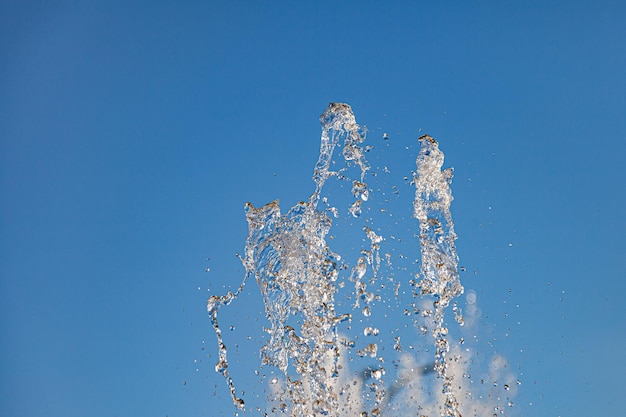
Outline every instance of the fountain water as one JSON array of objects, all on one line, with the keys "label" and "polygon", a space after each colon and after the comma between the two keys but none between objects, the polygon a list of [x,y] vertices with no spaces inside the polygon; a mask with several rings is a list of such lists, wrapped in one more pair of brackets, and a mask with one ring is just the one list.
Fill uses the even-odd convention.
[{"label": "fountain water", "polygon": [[[392,173],[387,166],[371,168],[365,156],[375,147],[365,144],[366,130],[357,124],[351,109],[347,104],[331,103],[320,118],[322,129],[320,154],[314,170],[315,189],[307,201],[300,202],[282,214],[277,200],[256,209],[248,202],[245,207],[249,230],[242,262],[247,273],[237,291],[209,297],[207,307],[218,341],[220,355],[215,369],[225,377],[235,407],[242,410],[247,409],[228,371],[227,351],[218,322],[218,309],[231,303],[243,289],[248,279],[254,278],[262,293],[268,325],[266,343],[261,349],[261,364],[280,369],[280,383],[273,377],[272,391],[267,401],[267,410],[294,416],[388,416],[392,415],[445,416],[504,414],[505,407],[497,402],[509,401],[514,394],[514,376],[506,371],[506,360],[496,356],[489,367],[493,380],[506,381],[507,396],[479,394],[469,370],[474,361],[471,348],[462,349],[463,337],[452,345],[445,314],[449,308],[460,327],[465,321],[455,300],[465,291],[460,281],[455,243],[456,237],[450,211],[452,168],[442,170],[444,157],[435,140],[426,135],[419,138],[420,147],[416,170],[406,182],[415,186],[412,219],[392,214],[396,205],[397,185],[389,186],[383,178]],[[337,196],[324,186],[332,178],[338,195],[342,188],[350,188],[350,200],[343,208],[332,200]],[[401,337],[413,338],[431,334],[431,342],[402,347]],[[467,302],[470,314],[476,314],[475,293],[469,292]],[[331,249],[327,241],[332,239],[342,250]],[[388,363],[397,371],[394,378],[387,370]],[[421,260],[416,260],[417,241],[421,250]],[[332,157],[341,148],[340,163]],[[404,330],[398,325],[404,318]]]}]

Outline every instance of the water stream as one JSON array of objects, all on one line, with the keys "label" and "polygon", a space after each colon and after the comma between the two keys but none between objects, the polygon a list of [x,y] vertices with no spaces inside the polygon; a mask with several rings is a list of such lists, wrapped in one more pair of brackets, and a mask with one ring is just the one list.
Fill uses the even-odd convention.
[{"label": "water stream", "polygon": [[[322,128],[320,152],[313,174],[315,189],[309,198],[282,212],[278,200],[257,208],[247,202],[245,210],[249,231],[241,261],[246,271],[241,285],[233,292],[209,297],[207,308],[217,337],[219,358],[215,368],[224,377],[236,410],[253,413],[229,372],[228,352],[218,320],[219,309],[233,302],[249,280],[255,280],[263,299],[267,321],[265,342],[260,351],[260,366],[279,370],[279,377],[268,378],[268,395],[259,415],[320,416],[471,416],[502,415],[512,409],[516,380],[503,358],[497,355],[481,362],[463,335],[477,314],[476,294],[470,291],[465,295],[465,318],[457,302],[464,291],[460,278],[451,211],[453,169],[443,169],[444,156],[436,140],[426,134],[418,139],[419,149],[414,170],[399,174],[374,151],[388,147],[389,137],[384,133],[375,145],[366,144],[366,129],[357,124],[350,105],[332,102],[320,117]],[[481,366],[485,369],[478,378],[470,374]],[[376,165],[370,165],[372,154]]]}]

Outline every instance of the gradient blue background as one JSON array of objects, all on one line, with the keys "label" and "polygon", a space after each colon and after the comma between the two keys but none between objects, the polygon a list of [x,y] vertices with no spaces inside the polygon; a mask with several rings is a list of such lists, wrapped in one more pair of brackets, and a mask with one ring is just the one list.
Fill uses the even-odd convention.
[{"label": "gradient blue background", "polygon": [[[469,272],[462,276],[465,286],[478,292],[484,324],[499,339],[491,342],[522,375],[515,411],[522,416],[622,415],[626,368],[623,354],[626,337],[624,242],[626,103],[626,7],[620,2],[407,2],[229,2],[225,1],[149,2],[94,1],[78,2],[3,1],[0,5],[0,416],[225,416],[233,413],[224,382],[214,372],[216,344],[204,306],[207,296],[239,283],[243,271],[234,253],[242,250],[247,230],[242,206],[247,200],[259,205],[279,197],[286,207],[308,196],[312,190],[311,174],[319,150],[319,115],[330,101],[350,102],[360,123],[370,127],[372,141],[383,131],[412,145],[424,131],[437,138],[446,154],[446,165],[455,167],[453,214],[459,236],[458,252]],[[240,332],[260,332],[263,321],[257,289],[251,284],[238,308]],[[256,342],[240,366],[251,369],[261,342]]]}]

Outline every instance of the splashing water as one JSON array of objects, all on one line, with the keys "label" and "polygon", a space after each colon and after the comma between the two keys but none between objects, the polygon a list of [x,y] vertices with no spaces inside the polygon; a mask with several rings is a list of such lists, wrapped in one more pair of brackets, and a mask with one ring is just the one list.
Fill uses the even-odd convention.
[{"label": "splashing water", "polygon": [[[450,211],[452,168],[442,170],[444,156],[434,139],[426,135],[419,138],[420,148],[416,171],[404,181],[414,186],[413,213],[401,207],[393,217],[399,200],[399,188],[385,181],[392,174],[387,166],[372,169],[364,156],[375,147],[365,146],[366,130],[357,124],[348,104],[332,103],[320,117],[322,128],[320,154],[313,173],[315,189],[307,201],[299,202],[282,215],[278,200],[257,208],[247,202],[245,209],[249,230],[242,262],[247,273],[237,291],[209,298],[207,308],[218,340],[219,357],[215,370],[225,377],[235,407],[244,411],[246,407],[228,370],[227,350],[218,321],[218,310],[231,302],[240,294],[249,278],[255,279],[262,294],[268,326],[266,341],[261,350],[261,364],[280,370],[281,378],[271,378],[265,412],[301,416],[446,416],[504,414],[505,404],[512,405],[515,377],[506,371],[506,360],[494,356],[489,366],[490,374],[478,383],[469,373],[478,363],[470,348],[461,349],[464,339],[452,345],[445,314],[450,307],[459,326],[466,323],[455,300],[465,292],[460,281],[455,243],[456,237]],[[504,382],[507,394],[480,392],[485,379]],[[475,292],[467,295],[467,309],[472,317],[477,314]],[[401,338],[423,338],[430,334],[430,342],[402,344]],[[335,188],[327,193],[325,185],[332,177]],[[340,250],[332,250],[327,243],[331,238]],[[340,163],[332,157],[339,148],[341,152]],[[421,259],[416,261],[417,246],[415,236],[419,244]],[[382,137],[387,144],[389,136],[385,133]],[[350,194],[340,192],[349,187]]]}]

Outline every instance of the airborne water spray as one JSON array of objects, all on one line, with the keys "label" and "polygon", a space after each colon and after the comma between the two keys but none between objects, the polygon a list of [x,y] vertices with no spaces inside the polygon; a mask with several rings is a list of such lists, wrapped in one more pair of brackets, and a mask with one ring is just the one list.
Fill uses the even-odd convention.
[{"label": "airborne water spray", "polygon": [[[364,145],[367,130],[357,124],[349,104],[331,103],[320,118],[322,129],[320,154],[314,169],[315,190],[308,199],[297,204],[283,214],[277,200],[256,209],[248,202],[245,207],[249,231],[242,260],[246,273],[237,291],[209,297],[207,308],[218,340],[219,356],[216,369],[226,380],[233,403],[238,409],[246,410],[245,403],[228,371],[228,353],[218,322],[218,309],[233,302],[251,277],[256,281],[262,295],[268,322],[266,342],[261,349],[261,365],[277,368],[282,375],[280,385],[272,378],[273,388],[266,401],[265,414],[287,414],[293,417],[316,416],[439,416],[484,415],[488,411],[503,414],[504,406],[492,405],[505,398],[479,395],[469,372],[472,360],[470,348],[460,349],[463,338],[452,346],[444,312],[450,308],[460,326],[465,322],[455,301],[464,291],[460,281],[455,243],[456,237],[450,211],[452,168],[442,170],[444,157],[435,140],[426,135],[419,138],[420,147],[416,170],[405,181],[415,187],[411,218],[402,217],[406,207],[393,217],[394,195],[399,193],[395,184],[390,187],[383,179],[392,175],[387,165],[372,168],[364,156],[376,146]],[[347,198],[325,190],[328,179],[351,191],[345,205],[337,203]],[[401,338],[415,338],[414,334],[431,335],[431,342],[401,345]],[[493,372],[501,374],[504,361],[500,358]],[[333,240],[341,250],[331,249],[327,241]],[[412,230],[411,236],[402,237],[405,229]],[[338,243],[342,239],[351,243],[345,247]],[[418,246],[422,257],[416,259]],[[339,149],[341,156],[333,158]]]}]

